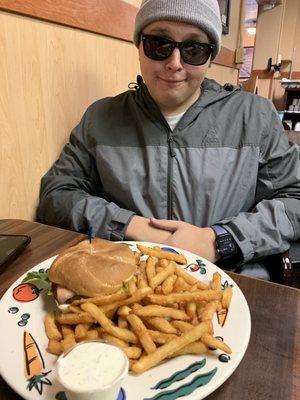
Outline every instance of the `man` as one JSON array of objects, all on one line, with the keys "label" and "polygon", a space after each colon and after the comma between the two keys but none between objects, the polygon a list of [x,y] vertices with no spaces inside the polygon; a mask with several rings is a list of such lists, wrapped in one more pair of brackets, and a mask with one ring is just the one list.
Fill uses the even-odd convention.
[{"label": "man", "polygon": [[[92,228],[94,234],[110,240],[142,240],[172,245],[192,251],[220,265],[245,263],[288,250],[289,242],[300,237],[300,209],[299,152],[296,146],[289,146],[274,107],[265,99],[246,93],[231,85],[221,86],[214,81],[204,78],[210,63],[217,55],[220,49],[221,31],[220,13],[217,0],[144,0],[136,17],[134,42],[138,48],[141,70],[144,81],[138,76],[136,88],[113,98],[102,99],[90,106],[79,124],[74,130],[59,159],[42,179],[38,219],[42,222],[81,231]],[[268,278],[264,270],[255,271],[257,276]]]}]

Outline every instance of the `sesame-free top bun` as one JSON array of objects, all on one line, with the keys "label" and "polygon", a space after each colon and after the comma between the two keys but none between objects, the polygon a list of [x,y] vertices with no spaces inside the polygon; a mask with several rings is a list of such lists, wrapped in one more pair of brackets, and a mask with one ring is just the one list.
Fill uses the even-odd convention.
[{"label": "sesame-free top bun", "polygon": [[94,238],[90,244],[89,240],[85,240],[76,245],[61,252],[51,265],[48,275],[50,281],[65,287],[79,295],[90,297],[106,294],[114,293],[122,287],[123,283],[127,281],[132,277],[136,270],[136,265],[133,252],[126,245],[122,245],[98,238]]}]

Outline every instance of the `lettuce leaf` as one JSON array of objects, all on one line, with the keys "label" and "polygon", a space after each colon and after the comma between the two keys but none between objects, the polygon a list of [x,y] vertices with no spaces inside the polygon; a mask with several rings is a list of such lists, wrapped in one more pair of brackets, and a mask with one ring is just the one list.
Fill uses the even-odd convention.
[{"label": "lettuce leaf", "polygon": [[22,281],[22,283],[31,283],[35,285],[39,289],[43,289],[47,291],[47,295],[53,295],[51,282],[49,281],[47,272],[40,272],[35,271],[31,272],[28,272],[26,276]]}]

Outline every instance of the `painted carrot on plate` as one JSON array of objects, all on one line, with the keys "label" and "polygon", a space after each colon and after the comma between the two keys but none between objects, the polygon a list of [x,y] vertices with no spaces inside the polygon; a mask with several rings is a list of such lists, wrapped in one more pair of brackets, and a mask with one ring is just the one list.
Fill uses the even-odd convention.
[{"label": "painted carrot on plate", "polygon": [[25,377],[28,382],[27,390],[31,391],[34,387],[41,395],[43,390],[43,385],[52,385],[51,381],[45,377],[52,371],[43,372],[45,366],[43,358],[39,348],[35,340],[32,335],[28,331],[24,331],[23,343],[24,361],[24,373]]},{"label": "painted carrot on plate", "polygon": [[228,309],[224,308],[220,309],[222,310],[217,311],[217,318],[219,325],[221,325],[223,327],[226,321],[227,316],[228,312]]}]

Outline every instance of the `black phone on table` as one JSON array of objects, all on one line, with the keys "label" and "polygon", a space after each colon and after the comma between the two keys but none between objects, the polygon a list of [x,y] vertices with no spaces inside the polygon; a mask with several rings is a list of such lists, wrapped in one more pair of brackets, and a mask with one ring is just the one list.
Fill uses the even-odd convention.
[{"label": "black phone on table", "polygon": [[0,234],[0,274],[8,264],[14,260],[26,247],[31,241],[30,236],[24,235],[16,235]]}]

